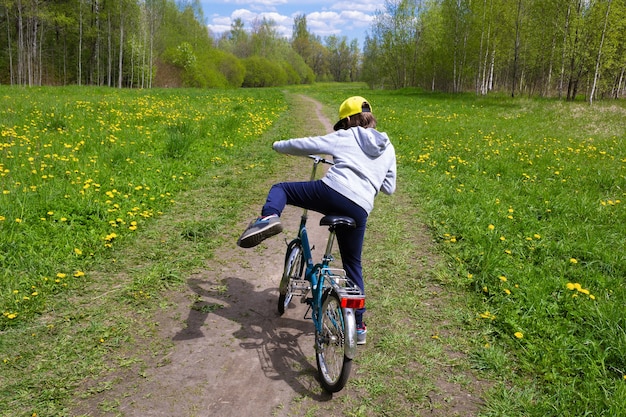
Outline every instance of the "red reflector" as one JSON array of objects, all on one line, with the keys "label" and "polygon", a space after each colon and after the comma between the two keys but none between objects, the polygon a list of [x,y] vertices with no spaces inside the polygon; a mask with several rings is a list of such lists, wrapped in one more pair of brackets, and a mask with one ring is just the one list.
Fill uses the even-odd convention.
[{"label": "red reflector", "polygon": [[341,301],[341,306],[342,308],[346,308],[357,309],[364,308],[365,304],[365,299],[363,298],[342,298]]}]

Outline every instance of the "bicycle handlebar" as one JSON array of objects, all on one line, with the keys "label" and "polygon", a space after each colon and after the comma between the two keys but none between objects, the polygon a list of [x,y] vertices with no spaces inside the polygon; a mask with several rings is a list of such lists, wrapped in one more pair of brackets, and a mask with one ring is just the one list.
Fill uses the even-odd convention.
[{"label": "bicycle handlebar", "polygon": [[307,155],[307,157],[313,159],[315,164],[322,163],[330,165],[334,165],[334,162],[331,161],[321,157],[322,156],[314,155]]}]

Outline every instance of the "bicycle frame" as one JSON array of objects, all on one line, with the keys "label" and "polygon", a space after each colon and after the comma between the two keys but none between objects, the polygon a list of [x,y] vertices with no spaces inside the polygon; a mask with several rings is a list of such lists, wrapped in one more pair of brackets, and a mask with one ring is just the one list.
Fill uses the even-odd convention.
[{"label": "bicycle frame", "polygon": [[[346,327],[345,355],[352,360],[356,353],[356,329],[353,310],[364,307],[364,297],[360,291],[347,286],[347,279],[343,270],[330,268],[330,262],[334,259],[331,253],[335,237],[334,225],[330,225],[330,233],[324,255],[320,263],[314,263],[306,225],[308,217],[308,210],[304,209],[301,219],[297,238],[293,240],[298,241],[302,249],[305,266],[304,277],[310,284],[312,298],[305,298],[308,293],[302,294],[302,302],[306,302],[309,306],[314,324],[318,332],[322,332],[322,323],[321,312],[324,293],[331,288],[338,293],[343,313],[341,325]],[[309,155],[314,161],[311,177],[314,181],[317,168],[320,163],[332,164],[332,162],[318,156]]]}]

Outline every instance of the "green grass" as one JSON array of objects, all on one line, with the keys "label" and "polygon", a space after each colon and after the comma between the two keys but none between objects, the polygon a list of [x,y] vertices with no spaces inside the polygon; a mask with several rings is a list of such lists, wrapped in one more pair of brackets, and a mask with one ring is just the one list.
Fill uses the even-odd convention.
[{"label": "green grass", "polygon": [[[620,102],[604,102],[592,107],[579,103],[564,103],[556,101],[428,94],[410,90],[396,92],[356,91],[371,100],[381,130],[389,132],[399,155],[399,189],[408,193],[448,262],[448,283],[477,295],[481,302],[474,307],[474,319],[480,326],[484,348],[474,350],[470,356],[474,368],[499,376],[502,383],[493,386],[482,414],[492,416],[534,415],[538,416],[617,415],[626,414],[626,324],[624,315],[626,263],[623,241],[626,234],[626,142],[626,106]],[[328,105],[339,102],[346,92],[310,92]]]},{"label": "green grass", "polygon": [[71,88],[23,90],[4,88],[0,91],[2,104],[0,113],[2,157],[0,164],[1,185],[0,206],[0,251],[1,255],[0,330],[31,319],[45,310],[48,299],[69,286],[80,286],[85,272],[96,262],[110,255],[110,249],[141,231],[147,221],[171,207],[177,193],[189,189],[198,176],[210,174],[219,176],[222,171],[230,169],[239,154],[247,155],[246,146],[267,130],[286,107],[281,94],[275,91],[264,94],[257,92],[218,91],[209,93],[198,91],[118,91],[103,89]]},{"label": "green grass", "polygon": [[[359,355],[357,371],[350,382],[358,394],[339,403],[313,404],[309,414],[340,408],[344,415],[420,415],[443,382],[480,394],[476,378],[491,379],[481,416],[613,416],[626,414],[626,325],[624,316],[626,263],[625,249],[626,107],[621,101],[587,104],[540,100],[426,94],[410,90],[393,92],[369,91],[354,85],[319,85],[292,89],[323,101],[333,121],[338,103],[351,94],[365,95],[371,102],[381,130],[388,132],[398,152],[398,196],[379,198],[369,226],[364,256],[372,336]],[[71,396],[110,389],[93,381],[106,372],[133,368],[142,362],[129,346],[145,345],[145,355],[168,347],[156,338],[149,311],[158,306],[161,293],[182,284],[183,271],[199,267],[228,238],[250,204],[259,200],[267,190],[254,179],[278,176],[269,143],[298,133],[300,114],[283,113],[292,102],[278,90],[173,90],[135,91],[77,88],[14,89],[2,86],[0,113],[0,284],[0,415],[65,415]],[[412,242],[426,224],[430,241]],[[432,243],[436,256],[423,250]],[[445,398],[436,403],[445,410]]]},{"label": "green grass", "polygon": [[[626,263],[623,241],[626,234],[625,183],[626,176],[625,109],[623,103],[601,103],[597,106],[543,101],[416,95],[406,91],[380,101],[381,124],[395,137],[401,158],[401,175],[416,203],[422,207],[430,227],[462,285],[482,297],[483,303],[475,313],[483,325],[489,348],[506,353],[513,372],[492,392],[485,415],[555,415],[619,415],[624,413],[626,377],[626,324],[624,315]],[[501,354],[474,352],[475,365],[483,369],[501,369]]]},{"label": "green grass", "polygon": [[[122,377],[141,374],[147,360],[170,345],[158,337],[156,321],[149,313],[156,308],[167,308],[162,292],[180,287],[189,272],[200,268],[240,218],[240,212],[252,202],[240,193],[260,176],[274,171],[271,162],[276,156],[263,135],[270,130],[278,135],[284,128],[275,123],[288,106],[280,91],[217,91],[179,90],[139,92],[73,88],[29,90],[2,88],[1,125],[2,136],[3,151],[0,204],[1,257],[0,409],[1,416],[68,415],[70,403],[79,397],[110,390],[114,381],[103,382],[102,376],[114,371]],[[53,112],[65,125],[61,132],[43,127]]]}]

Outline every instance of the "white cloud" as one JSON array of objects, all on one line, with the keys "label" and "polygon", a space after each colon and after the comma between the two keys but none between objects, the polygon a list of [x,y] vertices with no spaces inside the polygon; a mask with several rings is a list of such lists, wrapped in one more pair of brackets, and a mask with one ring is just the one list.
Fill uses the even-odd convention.
[{"label": "white cloud", "polygon": [[252,29],[256,24],[261,22],[264,19],[274,22],[276,31],[282,36],[288,37],[292,35],[293,18],[273,11],[265,12],[256,12],[246,9],[238,9],[231,13],[231,17],[222,17],[222,16],[211,18],[211,22],[208,26],[213,33],[220,34],[230,30],[232,22],[237,19],[241,19],[248,30]]},{"label": "white cloud", "polygon": [[333,35],[339,35],[341,31],[340,27],[342,20],[339,13],[326,11],[324,12],[313,12],[306,15],[306,20],[309,31],[322,37]]},{"label": "white cloud", "polygon": [[247,9],[236,9],[231,15],[231,21],[233,21],[237,19],[241,19],[245,24],[254,20],[258,14]]},{"label": "white cloud", "polygon": [[360,28],[368,27],[374,20],[374,16],[371,14],[367,14],[360,11],[343,11],[341,14],[342,19],[346,19],[349,25]]},{"label": "white cloud", "polygon": [[[236,9],[228,16],[221,16],[213,14],[209,19],[209,29],[218,36],[229,30],[233,21],[238,18],[244,22],[246,29],[250,30],[253,26],[264,18],[275,22],[275,28],[281,36],[288,37],[292,35],[294,18],[299,15],[305,14],[310,32],[323,38],[330,35],[345,36],[349,39],[361,36],[366,29],[370,26],[374,18],[374,11],[384,8],[384,1],[378,0],[361,0],[357,5],[353,2],[343,1],[332,3],[322,0],[304,0],[296,3],[300,11],[294,11],[289,15],[279,11],[280,7],[288,4],[287,0],[226,0],[225,3],[245,5],[245,8]],[[316,10],[307,13],[306,10]]]},{"label": "white cloud", "polygon": [[360,0],[356,6],[354,2],[348,1],[341,1],[334,3],[330,8],[334,10],[362,12],[363,13],[373,14],[377,10],[382,10],[384,7],[384,1],[376,0]]},{"label": "white cloud", "polygon": [[233,0],[235,1],[226,0],[225,3],[231,3],[245,5],[251,8],[256,9],[260,7],[264,7],[264,8],[287,4],[287,0],[251,0],[253,1],[247,0]]}]

